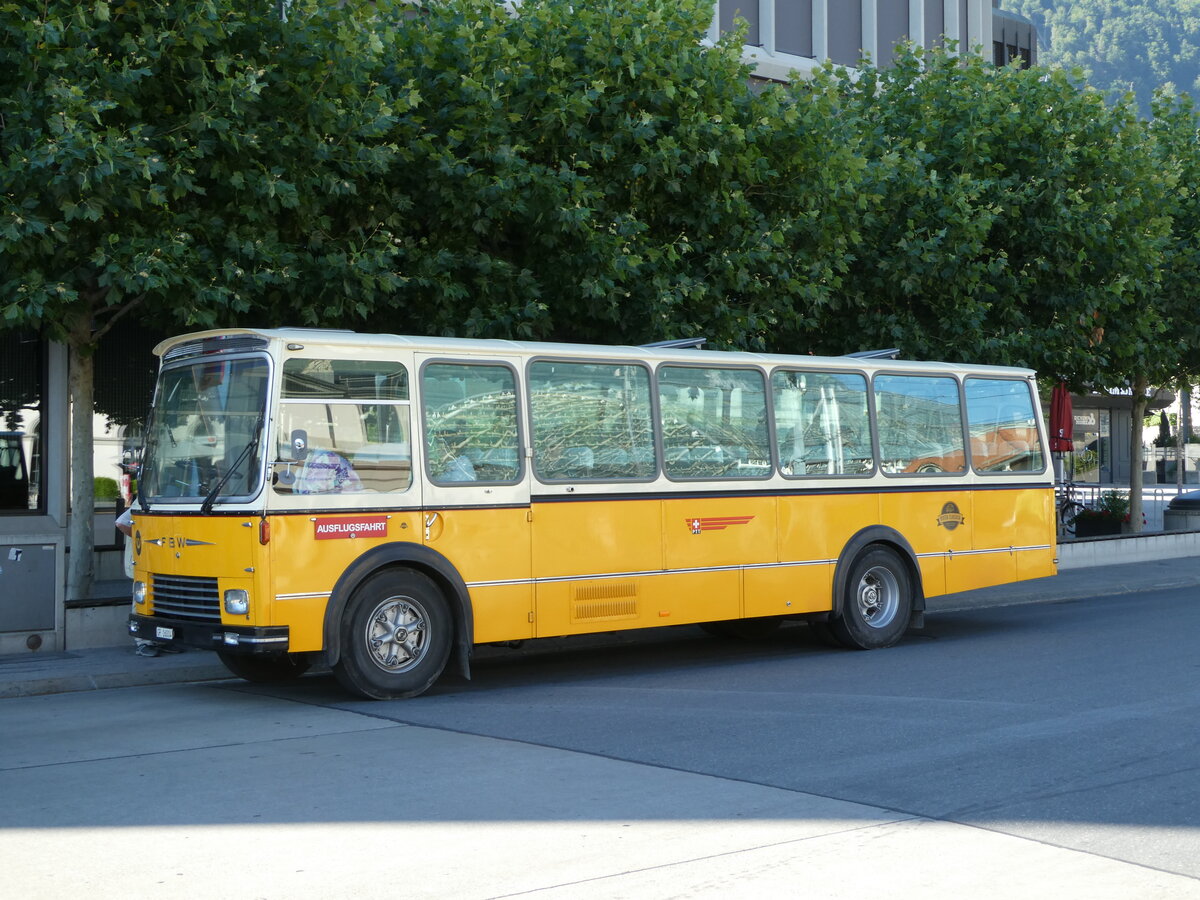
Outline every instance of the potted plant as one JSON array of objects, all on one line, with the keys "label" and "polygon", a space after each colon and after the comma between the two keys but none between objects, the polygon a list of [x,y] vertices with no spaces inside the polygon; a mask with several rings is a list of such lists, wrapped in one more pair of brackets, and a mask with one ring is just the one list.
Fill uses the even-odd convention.
[{"label": "potted plant", "polygon": [[1074,519],[1075,537],[1088,537],[1120,534],[1130,518],[1130,505],[1128,496],[1123,492],[1112,490],[1103,492],[1095,506],[1080,511]]}]

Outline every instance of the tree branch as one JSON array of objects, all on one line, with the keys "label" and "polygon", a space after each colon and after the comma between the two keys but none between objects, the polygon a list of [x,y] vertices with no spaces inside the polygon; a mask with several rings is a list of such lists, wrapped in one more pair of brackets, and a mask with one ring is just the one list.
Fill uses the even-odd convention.
[{"label": "tree branch", "polygon": [[99,311],[95,314],[96,318],[111,312],[111,318],[100,328],[93,332],[92,337],[93,342],[99,342],[123,316],[142,302],[146,295],[143,292],[118,308],[108,307]]}]

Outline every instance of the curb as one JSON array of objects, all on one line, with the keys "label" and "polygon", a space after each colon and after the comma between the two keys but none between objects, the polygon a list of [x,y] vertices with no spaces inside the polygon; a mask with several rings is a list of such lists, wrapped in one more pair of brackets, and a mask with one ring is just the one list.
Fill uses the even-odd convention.
[{"label": "curb", "polygon": [[165,667],[157,670],[150,668],[100,673],[84,673],[57,675],[6,681],[0,672],[0,699],[6,699],[62,693],[70,693],[140,686],[222,680],[230,680],[234,676],[221,664],[217,662]]}]

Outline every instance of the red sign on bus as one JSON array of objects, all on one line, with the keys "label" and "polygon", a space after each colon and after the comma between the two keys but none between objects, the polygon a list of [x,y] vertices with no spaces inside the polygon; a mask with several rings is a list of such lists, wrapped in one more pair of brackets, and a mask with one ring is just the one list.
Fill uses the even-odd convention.
[{"label": "red sign on bus", "polygon": [[364,537],[386,537],[388,532],[387,516],[383,515],[370,516],[342,517],[337,518],[327,517],[314,519],[315,539],[342,539]]}]

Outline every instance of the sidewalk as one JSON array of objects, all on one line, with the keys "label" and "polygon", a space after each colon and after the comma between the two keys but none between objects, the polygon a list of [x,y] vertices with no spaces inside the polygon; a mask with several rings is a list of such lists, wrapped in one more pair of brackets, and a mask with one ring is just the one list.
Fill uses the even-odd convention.
[{"label": "sidewalk", "polygon": [[[60,652],[34,653],[0,656],[0,699],[25,696],[149,685],[226,679],[232,677],[214,653],[198,650],[149,658],[134,655],[132,641],[126,646]],[[928,614],[964,609],[1065,601],[1124,594],[1150,589],[1176,589],[1200,586],[1200,555],[1108,566],[1069,569],[1056,576],[928,599]]]}]

